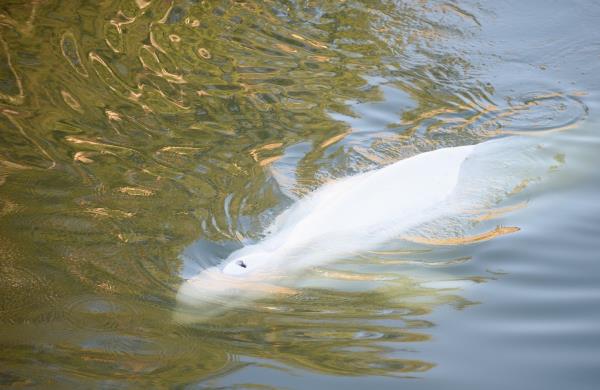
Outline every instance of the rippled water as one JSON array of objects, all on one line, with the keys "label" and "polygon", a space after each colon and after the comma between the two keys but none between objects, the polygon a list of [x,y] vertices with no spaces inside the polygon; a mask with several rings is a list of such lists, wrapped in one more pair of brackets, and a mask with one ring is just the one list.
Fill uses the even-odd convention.
[{"label": "rippled water", "polygon": [[[300,2],[125,0],[99,2],[49,1],[3,1],[0,9],[0,385],[43,387],[122,387],[155,386],[292,388],[321,387],[508,388],[596,388],[600,382],[600,176],[599,172],[600,6],[594,1],[553,2],[349,1]],[[178,312],[175,296],[181,282],[223,259],[233,250],[260,239],[266,226],[295,199],[333,179],[374,169],[430,149],[476,143],[503,136],[539,137],[556,160],[541,180],[516,187],[507,201],[490,210],[477,210],[467,231],[440,239],[403,241],[392,251],[378,251],[309,270],[292,289],[266,283],[267,297],[201,321],[193,311]]]}]

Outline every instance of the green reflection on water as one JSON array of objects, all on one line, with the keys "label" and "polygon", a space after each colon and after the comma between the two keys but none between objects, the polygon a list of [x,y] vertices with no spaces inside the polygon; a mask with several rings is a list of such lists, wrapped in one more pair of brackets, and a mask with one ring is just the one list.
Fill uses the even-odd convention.
[{"label": "green reflection on water", "polygon": [[[355,1],[327,1],[317,5],[288,2],[180,2],[139,0],[95,2],[56,1],[36,2],[5,1],[0,7],[0,209],[2,382],[19,384],[79,384],[112,380],[165,384],[195,381],[237,368],[235,355],[262,357],[327,373],[349,375],[397,375],[425,371],[436,363],[418,360],[411,351],[403,358],[391,357],[391,351],[402,351],[402,343],[427,342],[430,323],[421,318],[442,303],[469,304],[460,297],[421,287],[408,276],[359,292],[307,288],[290,297],[275,296],[204,323],[178,324],[171,319],[175,293],[181,281],[181,251],[198,238],[216,242],[257,239],[268,220],[287,203],[267,168],[281,160],[295,164],[295,192],[304,193],[330,178],[375,167],[395,159],[442,146],[474,142],[495,135],[498,125],[478,126],[494,108],[491,102],[492,86],[471,80],[469,73],[474,68],[450,42],[477,32],[478,22],[472,13],[446,4]],[[356,118],[351,104],[383,101],[382,89],[370,79],[380,79],[409,96],[410,106],[391,109],[388,124],[367,141],[345,122],[332,120],[332,113]],[[287,156],[288,146],[305,145],[300,156]]]}]

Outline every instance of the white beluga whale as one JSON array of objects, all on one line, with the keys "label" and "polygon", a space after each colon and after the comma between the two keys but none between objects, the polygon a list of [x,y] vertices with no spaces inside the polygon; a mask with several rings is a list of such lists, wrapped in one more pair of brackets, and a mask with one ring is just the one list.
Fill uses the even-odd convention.
[{"label": "white beluga whale", "polygon": [[209,301],[221,305],[235,305],[230,298],[237,300],[249,299],[273,292],[293,293],[292,287],[272,284],[280,278],[286,278],[307,269],[377,248],[407,233],[418,234],[420,226],[427,226],[426,234],[432,234],[431,222],[440,221],[436,230],[455,229],[468,210],[489,208],[511,195],[517,189],[547,173],[553,154],[534,139],[523,137],[508,137],[473,145],[444,148],[423,153],[375,170],[330,182],[299,200],[275,219],[267,229],[263,241],[234,250],[220,266],[208,268],[183,283],[178,292],[177,300],[184,305],[201,305]]},{"label": "white beluga whale", "polygon": [[305,197],[279,216],[268,230],[268,236],[260,243],[243,248],[233,253],[221,271],[225,274],[233,276],[250,275],[261,272],[272,272],[282,268],[289,269],[317,264],[362,250],[370,249],[407,229],[429,219],[428,214],[453,193],[458,181],[460,168],[473,150],[473,145],[431,151],[398,162],[381,169],[342,179],[326,185]]}]

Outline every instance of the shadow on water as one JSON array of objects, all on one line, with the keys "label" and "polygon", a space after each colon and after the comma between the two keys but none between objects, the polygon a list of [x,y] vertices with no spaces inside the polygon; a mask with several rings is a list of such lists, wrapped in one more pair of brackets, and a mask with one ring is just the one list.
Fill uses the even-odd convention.
[{"label": "shadow on water", "polygon": [[[269,358],[278,369],[294,372],[296,366],[325,374],[413,376],[437,365],[418,357],[419,344],[429,342],[432,323],[426,318],[438,306],[449,304],[461,309],[474,303],[460,296],[460,282],[449,288],[422,284],[444,278],[437,272],[469,260],[469,249],[440,249],[437,243],[412,243],[425,249],[392,256],[384,273],[334,269],[315,269],[294,293],[278,291],[242,308],[233,308],[207,321],[195,322],[193,310],[174,322],[175,294],[182,280],[219,261],[235,248],[260,239],[265,226],[297,197],[334,178],[381,167],[399,159],[441,147],[477,143],[497,136],[568,128],[587,116],[587,109],[576,93],[541,88],[500,95],[491,81],[480,81],[484,61],[468,56],[488,11],[476,3],[368,1],[282,2],[228,1],[47,1],[5,1],[0,7],[0,275],[1,385],[68,386],[140,384],[169,385],[199,382]],[[479,283],[488,279],[473,274],[460,280]]]}]

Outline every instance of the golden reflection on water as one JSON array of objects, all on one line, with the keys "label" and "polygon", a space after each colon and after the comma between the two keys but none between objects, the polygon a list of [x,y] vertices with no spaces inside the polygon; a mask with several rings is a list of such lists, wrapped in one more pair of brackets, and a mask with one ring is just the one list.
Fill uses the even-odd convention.
[{"label": "golden reflection on water", "polygon": [[[220,317],[206,320],[199,311],[180,312],[178,320],[188,322],[193,329],[218,333],[224,343],[233,343],[233,350],[239,355],[261,357],[307,368],[342,375],[397,375],[428,370],[434,364],[416,359],[407,354],[406,358],[386,358],[385,354],[392,351],[394,343],[418,343],[430,340],[426,330],[433,324],[419,318],[427,314],[437,305],[450,303],[460,307],[470,304],[458,296],[440,295],[435,290],[421,287],[416,281],[396,275],[395,280],[380,288],[375,288],[365,292],[339,291],[328,289],[306,288],[295,294],[260,300],[242,309],[229,311]],[[376,280],[376,277],[346,277],[352,274],[325,270],[316,274],[327,279],[341,277],[345,280],[355,281]]]},{"label": "golden reflection on water", "polygon": [[[477,67],[454,46],[456,39],[477,34],[479,23],[476,11],[446,3],[415,1],[399,6],[394,2],[329,1],[305,6],[275,2],[116,1],[93,3],[54,0],[41,2],[8,1],[0,6],[0,183],[0,340],[3,383],[43,386],[87,386],[111,380],[167,386],[196,382],[240,368],[239,356],[262,357],[324,373],[344,375],[404,375],[426,371],[435,365],[406,352],[402,358],[390,357],[402,345],[429,341],[427,314],[444,303],[461,308],[472,304],[456,294],[425,287],[400,269],[378,273],[318,269],[308,276],[322,285],[286,291],[203,322],[174,322],[175,294],[182,281],[182,250],[196,240],[243,243],[259,238],[264,228],[297,194],[303,194],[331,179],[379,167],[426,150],[482,141],[504,132],[521,132],[535,122],[534,132],[568,127],[584,117],[587,111],[575,93],[528,94],[505,101],[494,97],[495,88],[472,77]],[[357,118],[353,105],[385,101],[380,86],[369,78],[379,78],[408,97],[413,105],[389,109],[390,123],[367,137],[347,123],[332,119],[332,113]],[[395,252],[379,263],[444,268],[468,260],[468,255],[427,262],[429,253]],[[473,243],[516,231],[502,227],[479,235],[443,241],[443,245]],[[291,182],[291,192],[274,180],[276,168]],[[355,283],[369,284],[358,292]]]},{"label": "golden reflection on water", "polygon": [[500,236],[517,232],[521,229],[517,227],[511,227],[497,226],[495,229],[481,233],[469,236],[446,238],[431,238],[423,237],[403,236],[401,239],[422,244],[437,245],[466,245],[489,240]]}]

